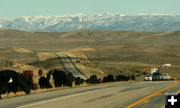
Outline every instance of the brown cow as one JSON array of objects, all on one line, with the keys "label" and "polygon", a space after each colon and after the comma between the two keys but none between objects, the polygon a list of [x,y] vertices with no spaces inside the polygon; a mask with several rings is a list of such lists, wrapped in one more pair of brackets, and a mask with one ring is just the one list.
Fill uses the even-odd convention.
[{"label": "brown cow", "polygon": [[29,70],[27,70],[22,73],[20,73],[20,74],[28,84],[30,88],[34,90],[37,89],[37,84],[34,84],[33,77],[33,71]]}]

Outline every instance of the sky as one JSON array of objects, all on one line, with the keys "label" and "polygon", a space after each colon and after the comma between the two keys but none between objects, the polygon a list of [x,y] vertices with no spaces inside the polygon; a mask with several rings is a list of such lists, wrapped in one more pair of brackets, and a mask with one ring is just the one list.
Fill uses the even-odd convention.
[{"label": "sky", "polygon": [[0,18],[8,18],[24,16],[52,16],[68,14],[74,14],[81,13],[87,15],[95,15],[101,13],[126,14],[124,15],[144,14],[152,14],[156,13],[165,14],[180,14],[180,8],[179,3],[180,5],[180,0],[0,0]]}]

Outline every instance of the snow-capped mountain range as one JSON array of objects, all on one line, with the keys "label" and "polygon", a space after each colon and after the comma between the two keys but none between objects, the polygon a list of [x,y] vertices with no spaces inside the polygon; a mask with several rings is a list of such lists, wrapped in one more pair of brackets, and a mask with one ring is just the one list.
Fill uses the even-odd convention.
[{"label": "snow-capped mountain range", "polygon": [[0,18],[0,29],[13,29],[29,31],[48,31],[52,32],[57,31],[64,31],[83,30],[122,30],[135,31],[156,32],[160,32],[171,31],[180,30],[180,15],[157,14],[143,14],[133,15],[113,14],[100,14],[92,16],[88,16],[83,14],[73,14],[75,15],[71,15],[51,16],[35,16],[33,17],[29,16],[14,18]]}]

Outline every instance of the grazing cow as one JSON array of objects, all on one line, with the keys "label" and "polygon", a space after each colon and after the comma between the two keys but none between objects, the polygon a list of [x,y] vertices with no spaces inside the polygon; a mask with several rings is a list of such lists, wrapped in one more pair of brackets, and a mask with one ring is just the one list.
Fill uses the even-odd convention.
[{"label": "grazing cow", "polygon": [[113,75],[107,75],[109,76],[105,76],[103,79],[103,82],[114,82],[118,79]]},{"label": "grazing cow", "polygon": [[108,82],[115,82],[116,81],[116,77],[112,75],[109,75],[107,76]]},{"label": "grazing cow", "polygon": [[86,81],[85,80],[81,78],[80,81],[81,85],[82,84]]},{"label": "grazing cow", "polygon": [[39,85],[40,89],[48,88],[52,88],[52,86],[49,82],[49,79],[44,77],[45,76],[41,76],[39,79]]},{"label": "grazing cow", "polygon": [[117,81],[126,81],[130,80],[130,77],[123,75],[117,75]]},{"label": "grazing cow", "polygon": [[50,78],[50,75],[53,75],[53,79],[54,81],[55,87],[61,87],[63,85],[72,86],[72,83],[74,79],[73,75],[70,73],[67,74],[63,71],[55,69],[54,69],[50,71],[49,72],[48,74]]},{"label": "grazing cow", "polygon": [[85,83],[86,82],[87,85],[89,83],[89,79],[86,79]]},{"label": "grazing cow", "polygon": [[55,71],[51,71],[52,75],[53,75],[53,79],[55,84],[55,87],[60,87],[64,84],[66,83],[66,76],[65,72],[58,70],[53,70]]},{"label": "grazing cow", "polygon": [[17,91],[19,90],[14,81],[12,83],[8,83],[7,86],[7,94],[11,93],[9,92],[14,92],[16,94]]},{"label": "grazing cow", "polygon": [[21,78],[25,78],[23,79],[27,82],[31,89],[35,90],[36,88],[37,90],[36,84],[34,84],[33,77],[33,71],[29,70],[27,70],[22,73],[19,74],[23,77]]},{"label": "grazing cow", "polygon": [[98,80],[96,75],[92,75],[89,80],[89,83],[94,84],[98,83]]},{"label": "grazing cow", "polygon": [[103,80],[103,84],[104,83],[108,82],[108,80],[107,76],[104,76]]},{"label": "grazing cow", "polygon": [[1,98],[1,94],[4,94],[8,92],[8,93],[10,92],[14,92],[15,94],[18,90],[22,90],[27,94],[31,93],[30,92],[30,89],[28,85],[24,79],[16,72],[12,70],[1,70],[0,73],[0,100]]},{"label": "grazing cow", "polygon": [[68,86],[72,86],[72,82],[75,81],[75,78],[72,73],[70,73],[66,75],[66,85]]},{"label": "grazing cow", "polygon": [[75,79],[75,83],[76,85],[80,85],[81,83],[81,78],[80,77],[76,77]]},{"label": "grazing cow", "polygon": [[76,77],[75,80],[75,84],[78,85],[82,84],[86,81],[85,80],[79,77]]}]

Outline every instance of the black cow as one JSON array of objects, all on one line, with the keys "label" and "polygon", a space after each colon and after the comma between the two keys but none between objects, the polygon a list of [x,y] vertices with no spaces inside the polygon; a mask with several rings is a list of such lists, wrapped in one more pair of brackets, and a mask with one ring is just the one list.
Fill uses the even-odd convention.
[{"label": "black cow", "polygon": [[89,83],[89,79],[87,79],[85,81],[87,85]]},{"label": "black cow", "polygon": [[76,85],[80,85],[81,83],[81,78],[80,77],[76,77],[75,79],[75,83]]},{"label": "black cow", "polygon": [[75,80],[75,84],[78,85],[82,84],[86,81],[85,80],[79,77],[76,77]]},{"label": "black cow", "polygon": [[123,75],[117,75],[117,81],[126,81],[130,80],[130,77]]},{"label": "black cow", "polygon": [[80,81],[81,85],[82,84],[86,81],[85,80],[81,78]]},{"label": "black cow", "polygon": [[66,84],[64,85],[71,86],[72,86],[72,82],[76,79],[75,78],[72,73],[68,73],[66,76]]},{"label": "black cow", "polygon": [[6,87],[7,87],[7,94],[11,93],[9,92],[14,92],[16,95],[17,90],[18,92],[18,87],[16,85],[15,81],[10,82],[12,83],[9,82]]},{"label": "black cow", "polygon": [[103,84],[104,83],[108,82],[108,80],[107,76],[104,76],[103,80]]},{"label": "black cow", "polygon": [[48,88],[52,88],[52,86],[49,81],[49,79],[44,77],[45,76],[41,76],[39,79],[39,85],[40,89]]},{"label": "black cow", "polygon": [[116,81],[116,77],[113,75],[109,75],[107,76],[108,82],[115,82]]},{"label": "black cow", "polygon": [[89,80],[89,83],[94,84],[98,83],[98,79],[96,75],[92,75]]},{"label": "black cow", "polygon": [[108,75],[103,78],[103,82],[105,83],[106,82],[113,82],[117,81],[117,77],[113,75],[109,75],[111,74]]},{"label": "black cow", "polygon": [[1,70],[0,73],[0,100],[1,98],[1,94],[4,94],[8,92],[8,93],[10,92],[14,92],[15,94],[18,90],[22,90],[27,94],[31,93],[30,92],[30,88],[29,86],[18,73],[12,70]]},{"label": "black cow", "polygon": [[47,74],[52,75],[53,75],[53,79],[54,81],[55,87],[59,87],[63,85],[72,86],[72,83],[74,79],[73,75],[70,73],[64,73],[66,72],[59,70],[55,69],[48,72],[50,73]]}]

